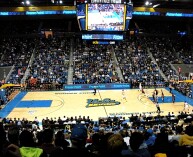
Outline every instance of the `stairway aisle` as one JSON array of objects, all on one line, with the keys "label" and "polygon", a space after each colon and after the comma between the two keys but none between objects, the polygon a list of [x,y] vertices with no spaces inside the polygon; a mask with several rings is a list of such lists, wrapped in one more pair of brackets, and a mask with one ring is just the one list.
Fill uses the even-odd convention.
[{"label": "stairway aisle", "polygon": [[167,80],[167,78],[163,72],[158,65],[155,59],[149,49],[147,49],[147,51],[149,55],[150,56],[152,61],[156,64],[159,71],[159,72],[166,82]]},{"label": "stairway aisle", "polygon": [[35,57],[36,48],[35,47],[32,54],[27,68],[21,81],[22,84],[25,83],[26,80],[30,73],[30,67],[31,67]]},{"label": "stairway aisle", "polygon": [[74,44],[73,38],[72,40],[71,38],[70,45],[70,52],[69,63],[68,76],[67,80],[67,84],[73,84],[73,56],[74,48],[73,50]]},{"label": "stairway aisle", "polygon": [[115,66],[117,74],[118,74],[118,76],[122,82],[124,82],[124,78],[121,70],[118,62],[116,56],[114,48],[112,47],[111,51],[112,55],[113,62]]}]

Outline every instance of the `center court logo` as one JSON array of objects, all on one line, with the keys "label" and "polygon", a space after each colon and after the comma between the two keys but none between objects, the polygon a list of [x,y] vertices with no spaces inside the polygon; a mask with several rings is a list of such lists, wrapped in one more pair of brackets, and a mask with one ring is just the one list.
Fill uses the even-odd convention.
[{"label": "center court logo", "polygon": [[87,103],[86,107],[91,107],[106,106],[113,106],[121,104],[119,103],[121,102],[114,100],[109,99],[111,98],[106,98],[102,100],[96,99],[87,99]]}]

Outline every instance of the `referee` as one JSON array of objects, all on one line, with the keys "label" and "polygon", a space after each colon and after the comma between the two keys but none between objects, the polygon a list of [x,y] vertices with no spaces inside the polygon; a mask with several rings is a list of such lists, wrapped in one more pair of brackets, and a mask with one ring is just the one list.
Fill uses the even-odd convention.
[{"label": "referee", "polygon": [[157,101],[156,106],[158,115],[160,112],[161,112],[160,107]]}]

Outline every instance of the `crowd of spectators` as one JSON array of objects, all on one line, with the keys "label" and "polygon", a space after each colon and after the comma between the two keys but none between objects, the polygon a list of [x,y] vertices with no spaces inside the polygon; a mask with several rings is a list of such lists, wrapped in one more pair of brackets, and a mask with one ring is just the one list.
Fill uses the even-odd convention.
[{"label": "crowd of spectators", "polygon": [[67,83],[68,67],[70,46],[70,42],[65,39],[59,38],[49,38],[47,39],[40,39],[38,44],[36,48],[36,51],[34,60],[30,68],[30,74],[29,74],[27,82],[29,87],[32,87],[48,89],[43,87],[45,84],[53,84],[57,85],[57,84],[61,85]]},{"label": "crowd of spectators", "polygon": [[156,56],[160,63],[160,65],[163,61],[164,65],[163,70],[166,70],[167,75],[171,74],[169,73],[175,73],[171,70],[168,70],[167,63],[186,64],[192,64],[193,60],[191,44],[191,25],[188,23],[184,22],[180,23],[177,21],[159,21],[151,20],[153,21],[145,20],[136,20],[134,23],[135,30],[139,33],[139,32],[143,34],[143,36],[147,36],[145,41],[148,45],[148,46],[153,52],[152,54]]},{"label": "crowd of spectators", "polygon": [[148,42],[149,51],[151,52],[155,59],[158,65],[165,75],[169,80],[173,78],[173,77],[177,75],[176,71],[175,70],[171,68],[170,63],[179,64],[181,63],[180,59],[177,57],[177,53],[174,52],[179,51],[174,49],[172,40],[168,38],[162,37],[151,37],[147,38]]},{"label": "crowd of spectators", "polygon": [[[170,64],[187,64],[192,62],[192,57],[190,52],[186,49],[186,45],[183,45],[183,43],[180,38],[180,37],[173,38],[165,37],[146,37],[148,45],[150,51],[154,57],[157,63],[168,79],[172,79],[176,76],[178,77],[179,75],[180,74],[175,72],[179,70],[177,68],[176,71],[173,69],[172,69]],[[180,78],[184,77],[180,75]]]},{"label": "crowd of spectators", "polygon": [[76,84],[86,84],[105,83],[111,83],[120,82],[120,78],[119,78],[114,65],[113,62],[111,47],[108,45],[109,46],[101,45],[79,45],[74,52],[73,57],[74,65],[73,83]]},{"label": "crowd of spectators", "polygon": [[146,49],[147,49],[145,41],[145,39],[138,37],[137,38],[133,37],[129,41],[125,41],[116,46],[115,51],[118,62],[123,75],[124,79],[125,82],[129,82],[133,84],[136,84],[136,82],[141,82],[146,86],[154,86],[154,84],[161,85],[159,86],[163,85],[164,80],[160,74],[156,63],[153,62]]},{"label": "crowd of spectators", "polygon": [[[129,41],[125,41],[118,44],[115,51],[125,82],[146,82],[146,85],[162,84],[163,80],[159,72],[158,67],[160,68],[169,80],[178,75],[175,70],[171,68],[170,64],[192,63],[192,57],[188,50],[183,43],[180,38],[175,39],[173,38],[167,38],[163,36],[150,36],[146,37],[142,36],[138,36],[129,38]],[[36,57],[30,69],[31,70],[30,77],[37,78],[38,74],[40,82],[48,83],[53,82],[59,82],[63,84],[67,83],[67,69],[68,65],[66,61],[69,59],[70,47],[69,42],[63,41],[59,38],[55,38],[47,40],[43,39],[32,39],[7,38],[2,40],[1,47],[1,66],[10,66],[14,65],[15,67],[8,81],[10,83],[19,84],[24,75],[27,67],[33,50],[36,43],[37,51],[35,57]],[[79,43],[75,43],[78,45],[74,51],[73,57],[74,65],[73,84],[88,83],[100,83],[123,82],[118,76],[115,66],[110,46],[90,45],[82,45]],[[155,59],[156,63],[153,62],[147,51],[151,52]],[[41,61],[43,57],[45,61]],[[61,71],[64,71],[63,75]],[[59,60],[57,61],[59,55]]]},{"label": "crowd of spectators", "polygon": [[14,66],[13,72],[11,74],[8,80],[6,81],[9,83],[19,84],[24,75],[26,69],[29,63],[31,55],[33,51],[34,47],[34,40],[36,39],[31,39],[13,38],[4,38],[6,39],[2,39],[1,42],[0,48],[2,53],[0,66],[2,67],[5,66]]},{"label": "crowd of spectators", "polygon": [[88,157],[124,157],[155,157],[155,155],[164,155],[168,157],[185,157],[193,155],[192,143],[193,135],[193,112],[185,113],[187,112],[180,112],[177,116],[169,112],[168,114],[163,116],[158,114],[158,115],[145,114],[131,115],[127,121],[125,117],[121,117],[113,116],[114,117],[101,118],[97,121],[93,121],[90,117],[83,116],[75,117],[64,117],[55,119],[47,118],[42,120],[43,129],[39,127],[41,122],[36,116],[33,121],[29,121],[26,119],[22,119],[0,118],[0,153],[2,157],[13,156],[13,157],[28,156],[58,156],[58,157],[78,155]]},{"label": "crowd of spectators", "polygon": [[34,47],[34,44],[33,39],[29,39],[15,38],[3,38],[5,39],[1,39],[1,46],[0,44],[1,49],[1,53],[3,52],[0,66],[11,66],[15,65],[22,66],[27,66],[29,61],[29,59],[31,56],[32,51]]}]

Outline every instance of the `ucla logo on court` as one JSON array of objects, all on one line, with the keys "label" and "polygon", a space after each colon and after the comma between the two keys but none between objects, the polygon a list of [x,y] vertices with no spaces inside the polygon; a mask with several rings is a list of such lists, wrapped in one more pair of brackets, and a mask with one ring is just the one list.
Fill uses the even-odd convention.
[{"label": "ucla logo on court", "polygon": [[121,102],[114,100],[109,99],[111,98],[106,98],[102,100],[96,99],[87,99],[87,103],[86,107],[91,107],[106,106],[110,106],[119,105],[120,103]]}]

